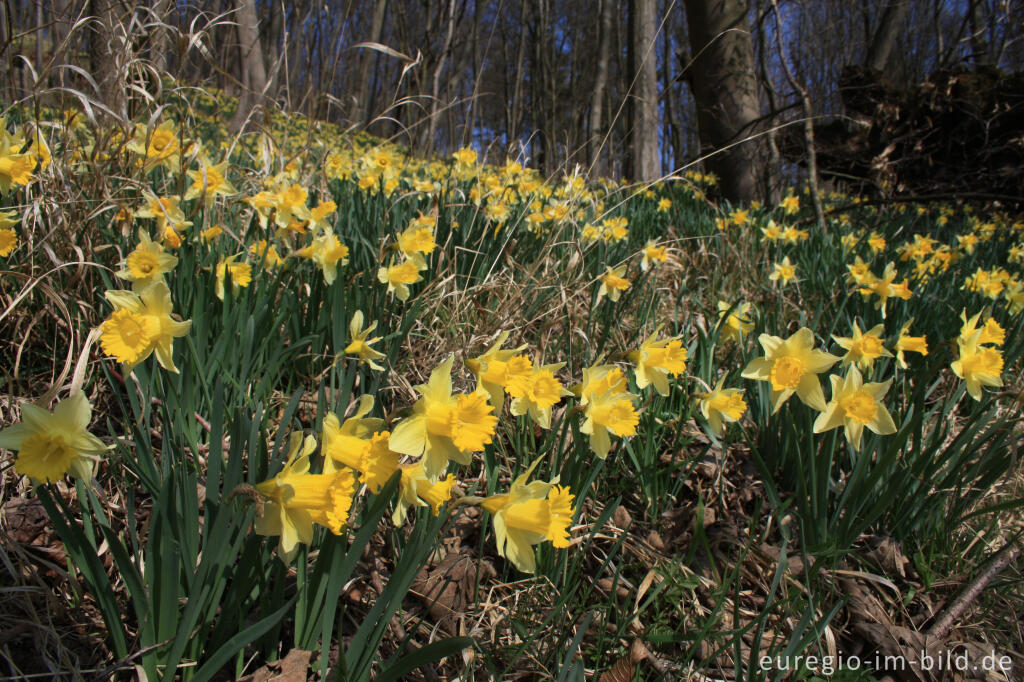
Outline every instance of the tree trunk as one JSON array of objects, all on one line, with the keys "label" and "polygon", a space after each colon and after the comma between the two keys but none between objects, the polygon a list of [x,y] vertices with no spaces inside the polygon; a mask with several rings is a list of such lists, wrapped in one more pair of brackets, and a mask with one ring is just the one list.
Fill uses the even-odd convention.
[{"label": "tree trunk", "polygon": [[90,0],[89,8],[90,24],[88,39],[88,49],[91,72],[99,90],[97,94],[100,100],[116,114],[122,117],[127,117],[125,94],[125,89],[120,81],[120,69],[117,62],[117,55],[124,52],[117,32],[115,12],[115,0]]},{"label": "tree trunk", "polygon": [[238,110],[230,124],[230,130],[239,131],[245,126],[247,120],[259,121],[264,105],[264,94],[267,84],[267,75],[262,56],[255,0],[236,0],[236,21],[241,53],[241,65],[244,87],[239,99]]},{"label": "tree trunk", "polygon": [[[372,101],[374,94],[370,74],[370,69],[378,52],[363,48],[359,57],[353,112],[351,117],[352,123],[364,128],[369,124]],[[376,0],[372,17],[370,34],[365,40],[380,43],[388,0]]]},{"label": "tree trunk", "polygon": [[658,136],[659,127],[656,41],[657,29],[656,0],[632,0],[630,8],[630,47],[634,68],[630,70],[630,76],[635,76],[633,94],[629,101],[632,109],[630,137],[630,162],[632,179],[644,182],[653,182],[660,178],[660,166]]},{"label": "tree trunk", "polygon": [[760,143],[759,139],[748,139],[757,132],[755,128],[759,117],[759,100],[746,12],[748,3],[738,0],[688,0],[686,4],[691,52],[695,56],[689,74],[689,78],[698,111],[698,124],[703,154],[707,155],[707,167],[718,176],[723,196],[732,202],[750,201],[758,198],[759,177],[758,162]]},{"label": "tree trunk", "polygon": [[446,28],[445,38],[432,77],[430,106],[425,133],[422,134],[420,148],[424,154],[429,154],[434,150],[438,118],[438,110],[441,76],[449,57],[455,25],[455,0],[449,0],[447,9]]},{"label": "tree trunk", "polygon": [[893,0],[886,5],[881,18],[880,23],[873,36],[865,60],[865,66],[878,71],[884,71],[885,67],[896,41],[901,26],[910,7],[910,0]]},{"label": "tree trunk", "polygon": [[993,65],[989,47],[988,36],[988,24],[985,0],[971,0],[969,10],[969,22],[971,33],[970,39],[975,66],[980,67]]},{"label": "tree trunk", "polygon": [[616,9],[617,0],[601,0],[598,46],[598,60],[591,100],[589,123],[588,151],[587,160],[591,173],[595,176],[600,176],[606,173],[606,167],[601,161],[601,153],[603,145],[603,107],[608,77],[613,10]]}]

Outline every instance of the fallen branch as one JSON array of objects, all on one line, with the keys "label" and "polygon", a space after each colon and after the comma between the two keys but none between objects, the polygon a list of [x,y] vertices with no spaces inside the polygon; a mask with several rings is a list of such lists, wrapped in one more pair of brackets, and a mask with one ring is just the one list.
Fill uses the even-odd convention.
[{"label": "fallen branch", "polygon": [[926,637],[941,640],[948,634],[954,622],[958,620],[969,606],[974,602],[990,581],[1008,565],[1020,556],[1020,549],[1012,543],[1007,543],[995,554],[982,572],[972,581],[966,587],[935,620],[926,633]]}]

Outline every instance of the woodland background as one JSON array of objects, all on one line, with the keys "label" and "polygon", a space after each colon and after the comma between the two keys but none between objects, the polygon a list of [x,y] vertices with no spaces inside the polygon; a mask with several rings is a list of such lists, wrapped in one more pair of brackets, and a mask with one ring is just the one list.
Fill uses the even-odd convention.
[{"label": "woodland background", "polygon": [[[851,138],[850,121],[870,119],[876,110],[851,113],[840,86],[844,75],[859,74],[858,85],[907,87],[940,73],[1020,71],[1024,60],[1024,0],[477,0],[349,0],[328,2],[239,0],[126,2],[115,0],[65,1],[9,0],[0,14],[0,81],[10,102],[28,97],[36,82],[53,87],[97,88],[115,113],[131,115],[130,81],[169,72],[185,83],[218,88],[244,99],[232,126],[240,128],[262,104],[300,112],[391,138],[420,154],[448,153],[468,144],[488,151],[493,161],[524,156],[547,174],[580,164],[600,176],[653,180],[708,156],[705,167],[721,177],[724,197],[735,200],[774,199],[795,179],[792,163],[817,164],[806,152],[816,124],[843,122],[840,140]],[[127,46],[148,56],[154,71],[118,68]],[[855,171],[854,181],[885,185],[876,173]],[[876,150],[855,166],[871,166]]]}]

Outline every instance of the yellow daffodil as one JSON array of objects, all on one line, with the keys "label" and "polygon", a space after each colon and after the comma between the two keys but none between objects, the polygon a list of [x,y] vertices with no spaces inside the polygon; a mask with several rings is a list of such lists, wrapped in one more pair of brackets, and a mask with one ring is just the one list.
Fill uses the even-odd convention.
[{"label": "yellow daffodil", "polygon": [[344,266],[348,263],[349,249],[345,244],[341,243],[337,236],[331,232],[315,238],[309,246],[296,253],[300,256],[311,259],[321,268],[326,285],[330,285],[336,280],[338,265]]},{"label": "yellow daffodil", "polygon": [[410,295],[409,285],[421,281],[422,277],[419,270],[413,261],[407,261],[397,264],[393,261],[388,267],[381,267],[378,271],[378,280],[383,284],[387,285],[387,292],[393,294],[401,301],[407,301]]},{"label": "yellow daffodil", "polygon": [[738,303],[734,306],[719,299],[718,303],[719,319],[721,326],[720,337],[722,341],[731,341],[741,342],[744,336],[752,330],[754,325],[751,315],[753,309],[752,304],[745,302]]},{"label": "yellow daffodil", "polygon": [[13,227],[21,219],[15,211],[0,211],[0,257],[8,257],[18,245],[18,236]]},{"label": "yellow daffodil", "polygon": [[352,339],[342,352],[346,355],[358,357],[373,369],[379,371],[385,370],[383,366],[379,365],[376,361],[385,358],[385,354],[373,349],[371,345],[381,340],[381,337],[369,338],[371,333],[377,328],[376,320],[364,328],[364,316],[362,310],[356,310],[349,323],[350,335]]},{"label": "yellow daffodil", "polygon": [[477,159],[477,152],[471,148],[467,147],[462,147],[451,155],[457,164],[464,165],[472,165],[476,163]]},{"label": "yellow daffodil", "polygon": [[659,200],[657,208],[658,212],[667,212],[672,208],[672,203],[670,199],[664,197]]},{"label": "yellow daffodil", "polygon": [[774,221],[770,219],[766,227],[761,228],[762,234],[762,240],[771,242],[778,241],[782,236],[782,232],[778,225]]},{"label": "yellow daffodil", "polygon": [[396,452],[414,457],[422,456],[426,474],[432,481],[436,481],[451,459],[464,465],[471,461],[471,453],[482,451],[492,438],[497,421],[484,393],[477,393],[453,395],[451,372],[454,356],[450,357],[432,371],[428,383],[414,387],[420,396],[412,409],[412,415],[401,421],[392,432],[389,447]]},{"label": "yellow daffodil", "polygon": [[509,493],[494,495],[477,501],[485,509],[492,514],[498,551],[500,555],[508,559],[523,573],[532,573],[536,572],[536,561],[533,546],[547,540],[556,548],[565,548],[570,545],[569,528],[576,510],[573,506],[574,496],[568,487],[559,486],[557,477],[546,483],[542,481],[527,482],[537,462],[513,481]]},{"label": "yellow daffodil", "polygon": [[765,352],[765,356],[753,359],[743,371],[742,377],[768,382],[771,387],[771,398],[773,413],[777,412],[789,397],[796,393],[802,402],[817,410],[823,410],[825,405],[824,395],[817,375],[828,370],[840,359],[836,356],[814,349],[814,334],[807,328],[802,328],[786,339],[766,334],[760,334],[759,341]]},{"label": "yellow daffodil", "polygon": [[276,210],[274,215],[275,223],[281,228],[287,228],[294,220],[309,221],[311,217],[310,211],[306,204],[309,192],[299,184],[293,184],[276,193],[273,199]]},{"label": "yellow daffodil", "polygon": [[624,278],[626,270],[626,265],[621,265],[615,268],[606,267],[606,273],[599,277],[601,284],[598,294],[598,300],[607,295],[613,303],[618,301],[622,292],[629,288],[631,284],[630,280]]},{"label": "yellow daffodil", "polygon": [[127,144],[127,148],[142,157],[143,167],[147,171],[157,166],[162,165],[172,170],[179,166],[181,161],[182,148],[179,142],[179,136],[172,122],[168,121],[151,130],[141,124],[136,127],[135,137]]},{"label": "yellow daffodil", "polygon": [[739,388],[724,388],[725,377],[721,377],[712,391],[700,395],[700,409],[703,416],[708,421],[709,429],[716,437],[720,437],[724,431],[724,424],[738,421],[746,411],[747,405],[743,398],[743,390]]},{"label": "yellow daffodil", "polygon": [[370,493],[378,493],[399,467],[400,456],[388,447],[390,432],[381,430],[385,423],[383,419],[365,417],[375,404],[372,396],[366,394],[360,398],[355,414],[343,422],[331,412],[324,419],[322,437],[324,460],[324,473],[332,473],[344,465],[360,473],[360,483],[366,485]]},{"label": "yellow daffodil", "polygon": [[773,270],[769,275],[769,279],[774,282],[779,281],[784,287],[791,281],[796,280],[796,266],[791,263],[787,255],[781,263],[777,263],[773,264]]},{"label": "yellow daffodil", "polygon": [[513,415],[518,416],[528,414],[535,423],[545,429],[549,429],[551,424],[552,409],[563,397],[572,395],[555,376],[555,372],[561,369],[565,363],[558,363],[534,367],[529,373],[511,376],[507,383],[507,391],[512,398],[510,410]]},{"label": "yellow daffodil", "polygon": [[969,394],[978,402],[982,398],[982,386],[999,387],[1003,385],[1001,375],[1004,363],[1002,354],[998,349],[979,344],[984,330],[978,330],[968,339],[961,338],[957,339],[959,354],[958,358],[952,363],[951,368],[957,376],[964,380]]},{"label": "yellow daffodil", "polygon": [[330,230],[331,228],[327,218],[335,213],[337,209],[337,204],[333,201],[328,201],[320,203],[317,207],[310,210],[310,214],[308,227],[315,232],[323,229]]},{"label": "yellow daffodil", "polygon": [[883,275],[879,278],[873,276],[861,286],[860,292],[863,296],[868,297],[873,294],[880,298],[875,304],[876,309],[881,309],[883,320],[886,316],[886,303],[890,297],[897,297],[907,301],[912,295],[906,280],[899,284],[893,283],[897,275],[894,264],[891,262],[886,265]]},{"label": "yellow daffodil", "polygon": [[831,399],[816,419],[814,425],[814,433],[821,433],[843,426],[847,440],[856,451],[860,449],[864,427],[879,435],[888,435],[896,432],[896,426],[890,414],[881,400],[891,384],[891,380],[879,383],[864,383],[861,373],[856,366],[851,366],[845,378],[841,378],[835,375],[830,376],[832,391]]},{"label": "yellow daffodil", "polygon": [[585,369],[580,391],[580,405],[585,407],[583,423],[580,428],[580,432],[589,436],[589,444],[599,458],[603,459],[607,457],[611,447],[610,433],[623,437],[635,435],[639,419],[633,403],[636,396],[626,391],[626,380],[620,369],[605,365]]},{"label": "yellow daffodil", "polygon": [[406,259],[414,263],[419,271],[427,268],[425,256],[433,252],[436,246],[432,227],[412,225],[397,236],[397,246]]},{"label": "yellow daffodil", "polygon": [[891,353],[883,346],[882,337],[884,333],[884,324],[879,324],[866,332],[861,332],[858,323],[853,322],[853,337],[842,337],[832,336],[838,345],[848,351],[842,358],[843,365],[855,363],[864,370],[870,370],[876,358],[881,357],[892,357]]},{"label": "yellow daffodil", "polygon": [[783,200],[780,205],[788,216],[796,213],[799,211],[799,197],[790,193]]},{"label": "yellow daffodil", "polygon": [[628,354],[628,359],[636,365],[634,371],[637,387],[642,389],[652,384],[660,395],[665,396],[669,394],[668,376],[685,373],[688,356],[686,350],[678,336],[656,341],[657,332],[645,340],[638,350]]},{"label": "yellow daffodil", "polygon": [[655,240],[649,240],[646,244],[642,251],[641,271],[647,272],[653,263],[664,262],[667,260],[667,247],[663,246],[657,246]]},{"label": "yellow daffodil", "polygon": [[904,352],[914,352],[926,357],[928,353],[927,340],[925,336],[909,336],[909,329],[913,321],[913,317],[901,327],[900,334],[895,346],[897,366],[901,369],[907,369],[907,365],[904,357]]},{"label": "yellow daffodil", "polygon": [[976,333],[978,334],[975,342],[979,345],[992,344],[1000,347],[1005,341],[1005,329],[993,318],[988,318],[980,328],[978,326],[982,313],[977,313],[968,320],[965,309],[960,316],[963,322],[958,339],[963,343],[969,343]]},{"label": "yellow daffodil", "polygon": [[323,526],[336,535],[340,535],[348,519],[355,490],[355,476],[347,469],[325,474],[310,474],[309,456],[316,449],[316,440],[311,436],[303,437],[298,431],[290,435],[288,458],[282,470],[274,477],[257,485],[256,489],[265,499],[262,515],[256,519],[253,529],[258,535],[279,536],[279,557],[289,564],[300,543],[310,545],[313,540],[313,523]]},{"label": "yellow daffodil", "polygon": [[182,242],[179,232],[183,231],[193,224],[185,219],[185,215],[179,206],[180,200],[176,197],[157,197],[153,195],[146,195],[146,203],[133,214],[137,217],[155,219],[157,224],[157,232],[160,236],[161,241],[171,248],[178,248]]},{"label": "yellow daffodil", "polygon": [[31,136],[32,145],[29,151],[39,163],[39,170],[43,171],[49,166],[52,160],[52,155],[41,129],[38,125],[33,125]]},{"label": "yellow daffodil", "polygon": [[392,520],[395,526],[401,526],[405,521],[409,506],[430,507],[433,515],[437,516],[440,512],[441,506],[452,497],[452,493],[457,480],[453,474],[448,474],[444,479],[433,482],[427,476],[422,461],[413,464],[401,467],[401,476],[399,498],[395,505]]},{"label": "yellow daffodil", "polygon": [[203,159],[198,170],[187,171],[187,175],[193,181],[183,197],[187,200],[202,196],[205,204],[209,206],[217,196],[231,196],[237,193],[237,189],[226,179],[228,160],[223,161],[219,164],[211,164],[208,160]]},{"label": "yellow daffodil", "polygon": [[75,477],[88,481],[92,478],[93,459],[109,449],[95,436],[88,432],[87,428],[91,420],[91,406],[84,393],[78,391],[59,403],[52,412],[32,404],[22,404],[22,421],[0,430],[0,448],[4,448],[18,453],[14,462],[14,470],[19,474],[28,476],[35,481],[52,482],[60,479],[69,472]]},{"label": "yellow daffodil", "polygon": [[226,278],[230,273],[233,294],[237,294],[238,290],[249,286],[252,279],[251,265],[244,263],[233,262],[238,255],[233,255],[220,260],[215,268],[216,283],[215,288],[215,293],[218,299],[223,300],[225,293],[225,284]]},{"label": "yellow daffodil", "polygon": [[886,241],[884,237],[877,232],[872,232],[869,236],[867,240],[869,247],[873,254],[877,254],[885,250],[886,246]]},{"label": "yellow daffodil", "polygon": [[479,387],[487,393],[492,406],[499,410],[504,406],[504,392],[511,379],[528,375],[534,368],[529,358],[521,354],[526,345],[513,349],[502,350],[501,347],[509,337],[509,332],[501,332],[492,346],[481,355],[467,360],[465,365],[477,378]]},{"label": "yellow daffodil", "polygon": [[805,230],[801,230],[793,226],[788,226],[781,232],[781,239],[788,244],[796,244],[809,238],[809,233]]},{"label": "yellow daffodil", "polygon": [[149,236],[143,229],[139,231],[139,244],[120,264],[122,269],[115,273],[118,277],[131,281],[134,291],[140,291],[158,280],[162,281],[163,275],[171,271],[177,264],[178,258],[165,252],[160,244],[152,241]]},{"label": "yellow daffodil", "polygon": [[180,321],[172,317],[172,306],[169,288],[165,282],[159,280],[140,292],[107,290],[105,296],[115,308],[114,313],[101,326],[100,342],[104,351],[126,365],[128,372],[155,352],[159,364],[166,370],[177,373],[173,360],[173,339],[186,335],[191,327],[191,320]]},{"label": "yellow daffodil", "polygon": [[204,244],[209,244],[222,234],[223,234],[223,228],[218,225],[214,225],[204,230],[199,234]]}]

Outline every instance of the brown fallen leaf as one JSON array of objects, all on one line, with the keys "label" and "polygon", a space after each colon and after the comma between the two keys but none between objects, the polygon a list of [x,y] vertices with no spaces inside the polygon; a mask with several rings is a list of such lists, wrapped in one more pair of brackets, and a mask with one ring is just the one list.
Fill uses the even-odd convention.
[{"label": "brown fallen leaf", "polygon": [[465,611],[467,604],[471,601],[473,590],[477,580],[485,581],[498,575],[492,565],[486,561],[479,561],[463,547],[458,547],[449,552],[440,563],[432,567],[424,567],[413,581],[411,592],[417,596],[427,605],[429,613],[436,623],[451,634],[456,634],[457,626],[457,617]]},{"label": "brown fallen leaf", "polygon": [[239,678],[239,682],[305,682],[308,678],[309,662],[313,652],[293,648],[283,659],[266,664],[249,675]]}]

